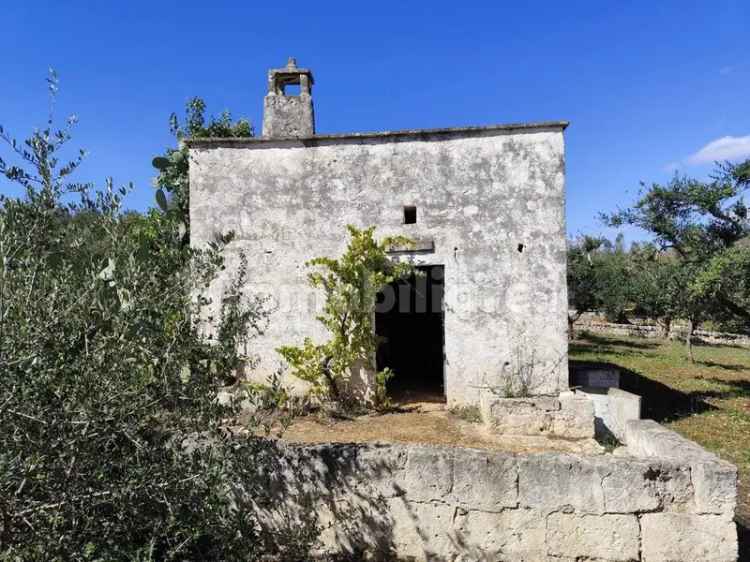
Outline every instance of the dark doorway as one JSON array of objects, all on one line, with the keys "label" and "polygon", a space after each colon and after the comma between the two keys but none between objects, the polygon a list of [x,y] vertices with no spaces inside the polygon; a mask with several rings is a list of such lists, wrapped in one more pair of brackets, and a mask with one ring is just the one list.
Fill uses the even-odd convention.
[{"label": "dark doorway", "polygon": [[382,338],[377,355],[377,367],[380,371],[388,366],[396,374],[388,383],[388,394],[398,401],[407,400],[445,400],[444,383],[444,323],[443,306],[444,266],[417,267],[417,274],[405,280],[393,283],[381,291],[376,309],[376,333]]}]

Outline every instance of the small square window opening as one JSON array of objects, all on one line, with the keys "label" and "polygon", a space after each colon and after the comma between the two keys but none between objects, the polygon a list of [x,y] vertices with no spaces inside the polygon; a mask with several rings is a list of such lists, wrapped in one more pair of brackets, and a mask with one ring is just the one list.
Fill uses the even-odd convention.
[{"label": "small square window opening", "polygon": [[416,206],[404,206],[403,210],[404,216],[404,224],[415,224],[417,221],[417,210]]}]

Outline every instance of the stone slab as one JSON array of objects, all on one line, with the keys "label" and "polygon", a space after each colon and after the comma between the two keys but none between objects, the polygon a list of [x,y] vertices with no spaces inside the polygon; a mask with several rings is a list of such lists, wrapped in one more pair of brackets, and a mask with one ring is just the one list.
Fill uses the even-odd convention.
[{"label": "stone slab", "polygon": [[640,531],[637,517],[633,515],[584,515],[560,513],[552,513],[547,520],[547,532],[546,536],[548,551],[551,556],[568,557],[575,560],[604,560],[614,562],[635,562],[639,560],[639,539]]},{"label": "stone slab", "polygon": [[738,547],[736,526],[733,522],[719,516],[714,516],[666,513],[655,513],[641,515],[642,543],[642,562],[736,562],[738,555]]}]

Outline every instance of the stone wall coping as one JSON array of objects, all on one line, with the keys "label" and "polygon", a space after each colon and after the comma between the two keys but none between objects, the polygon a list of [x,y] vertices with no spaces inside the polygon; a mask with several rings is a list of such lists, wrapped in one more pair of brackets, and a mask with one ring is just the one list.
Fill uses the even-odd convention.
[{"label": "stone wall coping", "polygon": [[569,121],[547,121],[543,122],[502,124],[478,126],[398,130],[394,131],[340,133],[332,134],[320,134],[303,137],[275,138],[254,137],[246,138],[189,138],[182,141],[189,148],[238,147],[244,147],[249,148],[272,145],[293,146],[299,142],[305,147],[314,146],[319,142],[325,141],[334,144],[338,142],[373,139],[385,142],[398,139],[427,141],[445,137],[476,136],[486,133],[531,132],[549,130],[564,130],[569,126]]},{"label": "stone wall coping", "polygon": [[625,443],[630,451],[636,456],[669,458],[682,460],[684,462],[704,461],[715,462],[719,460],[717,456],[707,451],[694,442],[683,437],[675,432],[668,429],[653,420],[643,419],[645,420],[632,420],[626,423],[626,432]]}]

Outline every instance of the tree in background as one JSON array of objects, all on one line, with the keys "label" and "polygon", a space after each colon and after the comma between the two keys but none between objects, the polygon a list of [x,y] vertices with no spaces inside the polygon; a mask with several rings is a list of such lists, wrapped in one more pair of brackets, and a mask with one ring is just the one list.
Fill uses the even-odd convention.
[{"label": "tree in background", "polygon": [[669,337],[673,320],[680,314],[680,295],[684,288],[680,265],[673,255],[661,251],[652,244],[631,246],[630,257],[632,274],[629,280],[634,315],[652,319],[660,325],[663,337]]},{"label": "tree in background", "polygon": [[694,281],[690,286],[692,292],[709,302],[719,304],[712,312],[713,318],[733,330],[748,330],[747,314],[750,310],[750,245],[738,244],[719,253],[710,260],[697,274]]},{"label": "tree in background", "polygon": [[613,244],[607,239],[602,239],[602,244],[595,256],[597,264],[597,278],[596,289],[599,308],[604,312],[608,322],[628,323],[627,312],[632,305],[632,283],[635,273],[631,265],[630,255],[625,248],[623,235],[618,235]]},{"label": "tree in background", "polygon": [[661,251],[674,251],[679,270],[674,272],[684,288],[672,297],[673,310],[688,321],[686,344],[688,355],[692,358],[692,337],[695,327],[708,318],[730,316],[750,321],[750,310],[742,304],[747,302],[741,291],[747,290],[744,284],[729,286],[718,282],[720,272],[725,271],[732,260],[742,260],[743,249],[738,249],[738,243],[750,234],[747,209],[742,197],[750,185],[750,162],[739,165],[720,164],[709,181],[705,182],[677,175],[667,185],[653,184],[648,188],[643,183],[640,197],[632,207],[609,214],[603,214],[602,218],[607,225],[617,227],[624,225],[637,226],[653,235],[655,243]]},{"label": "tree in background", "polygon": [[594,259],[594,253],[603,245],[603,239],[589,236],[583,236],[568,243],[567,276],[569,309],[568,316],[568,335],[571,340],[575,337],[575,322],[580,319],[581,315],[586,312],[596,310],[599,304],[598,285],[598,269]]},{"label": "tree in background", "polygon": [[[80,151],[67,163],[62,159],[75,119],[56,129],[51,115],[45,127],[19,143],[0,127],[0,134],[17,164],[0,159],[0,173],[25,189],[23,197],[0,197],[0,481],[0,560],[255,560],[268,550],[273,538],[251,511],[237,509],[239,493],[259,499],[270,488],[256,477],[257,440],[230,438],[225,425],[237,414],[237,404],[216,399],[222,383],[241,359],[235,343],[249,341],[265,318],[257,302],[242,293],[244,269],[226,291],[217,338],[233,345],[212,345],[194,321],[208,301],[199,295],[222,265],[222,249],[230,237],[224,237],[202,251],[184,245],[183,223],[172,213],[153,210],[145,215],[122,212],[121,201],[127,190],[114,188],[110,179],[102,190],[68,181],[84,155]],[[302,559],[315,534],[298,525],[279,531],[280,542]],[[58,88],[55,75],[48,80],[52,100]],[[241,479],[242,491],[227,484]]]},{"label": "tree in background", "polygon": [[627,314],[632,308],[634,276],[638,273],[634,270],[630,254],[625,250],[623,238],[619,236],[614,243],[602,237],[583,236],[569,243],[568,256],[568,286],[570,309],[568,318],[570,338],[574,337],[574,324],[584,312],[603,312],[609,321],[624,323],[628,322]]}]

